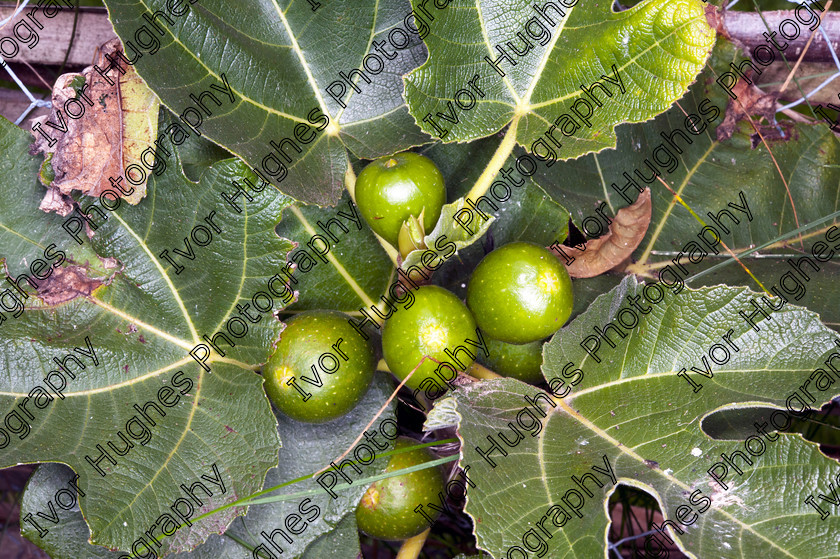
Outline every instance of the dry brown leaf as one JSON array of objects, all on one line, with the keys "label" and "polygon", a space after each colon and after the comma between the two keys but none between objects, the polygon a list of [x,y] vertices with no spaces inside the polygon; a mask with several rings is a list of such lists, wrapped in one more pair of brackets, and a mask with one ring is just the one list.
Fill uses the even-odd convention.
[{"label": "dry brown leaf", "polygon": [[[44,279],[30,278],[29,282],[33,282],[36,289],[33,293],[29,292],[23,300],[28,300],[29,296],[34,295],[42,304],[36,304],[31,308],[41,308],[45,306],[56,306],[73,300],[79,297],[88,297],[99,287],[103,285],[110,285],[117,273],[123,272],[123,266],[117,259],[97,257],[93,262],[86,261],[84,265],[79,265],[68,261],[67,265],[54,268],[50,274]],[[8,274],[8,269],[1,259],[0,273]],[[23,288],[31,284],[24,282]]]},{"label": "dry brown leaf", "polygon": [[585,278],[594,277],[613,269],[627,259],[642,241],[650,224],[652,212],[651,191],[647,187],[631,205],[619,210],[610,225],[608,233],[596,239],[591,239],[586,242],[583,249],[568,247],[562,249],[575,259],[565,267],[572,278]]},{"label": "dry brown leaf", "polygon": [[58,188],[52,188],[48,187],[47,193],[40,203],[39,208],[40,209],[45,212],[54,212],[64,217],[73,212],[73,200],[67,196],[63,195]]},{"label": "dry brown leaf", "polygon": [[733,135],[738,122],[751,116],[762,117],[769,126],[761,126],[757,120],[753,121],[767,134],[772,135],[776,129],[775,123],[776,107],[776,96],[772,94],[766,94],[755,86],[739,81],[732,90],[738,99],[731,99],[726,109],[724,121],[716,128],[716,137],[718,141],[725,141]]},{"label": "dry brown leaf", "polygon": [[[113,65],[109,59],[119,61],[124,74],[115,69],[106,72],[111,84],[91,66],[84,69],[81,74],[64,74],[58,78],[52,93],[52,108],[50,114],[32,120],[32,134],[36,137],[31,151],[48,154],[47,164],[52,170],[42,170],[41,176],[49,191],[40,209],[61,213],[67,209],[60,195],[69,195],[74,189],[96,198],[107,190],[120,193],[110,181],[122,177],[122,188],[130,192],[121,197],[130,204],[137,204],[145,195],[146,183],[134,184],[128,181],[124,175],[126,167],[133,163],[140,163],[141,152],[148,149],[156,139],[159,101],[130,65],[120,58],[122,50],[119,40],[115,39],[100,47],[94,64],[104,71]],[[140,166],[147,176],[150,171]],[[134,180],[140,176],[135,170]]]},{"label": "dry brown leaf", "polygon": [[39,284],[37,296],[47,305],[54,306],[74,299],[78,297],[86,297],[105,282],[90,278],[86,274],[87,270],[83,267],[70,265],[65,267],[56,268],[50,276]]}]

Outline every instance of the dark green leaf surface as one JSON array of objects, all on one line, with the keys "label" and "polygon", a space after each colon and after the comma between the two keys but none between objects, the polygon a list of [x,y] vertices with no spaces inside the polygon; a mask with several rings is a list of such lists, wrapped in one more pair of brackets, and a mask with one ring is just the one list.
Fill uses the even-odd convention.
[{"label": "dark green leaf surface", "polygon": [[[58,523],[54,525],[45,521],[43,526],[48,531],[40,538],[38,530],[33,528],[27,529],[24,523],[22,530],[25,536],[54,558],[84,557],[88,559],[118,559],[122,554],[116,551],[112,551],[100,546],[95,546],[88,543],[90,532],[77,504],[69,512],[52,504],[58,515]],[[31,478],[21,503],[22,517],[31,514],[40,525],[41,517],[33,516],[39,513],[50,515],[46,503],[53,502],[56,492],[69,487],[67,482],[73,479],[74,473],[70,468],[61,464],[48,463],[40,465]]]},{"label": "dark green leaf surface", "polygon": [[303,556],[303,559],[319,559],[327,557],[354,559],[362,556],[359,544],[358,530],[356,525],[354,513],[350,513],[340,522],[334,530],[321,537],[310,545]]},{"label": "dark green leaf surface", "polygon": [[[338,493],[339,498],[333,501],[313,479],[288,486],[271,494],[295,493],[315,489],[317,494],[304,503],[305,498],[250,506],[246,517],[236,519],[223,536],[214,535],[192,552],[175,554],[172,559],[251,559],[253,548],[262,544],[277,553],[261,535],[262,530],[270,535],[277,528],[286,530],[284,523],[290,515],[300,515],[307,526],[291,546],[278,534],[273,539],[284,548],[284,556],[317,559],[335,553],[337,558],[355,558],[358,553],[359,541],[354,515],[356,504],[368,486],[361,484]],[[268,471],[265,485],[269,487],[315,472],[336,458],[349,446],[390,394],[390,380],[379,374],[361,404],[344,417],[322,425],[302,424],[277,413],[278,433],[284,438],[277,466]],[[89,531],[80,512],[76,508],[70,511],[58,510],[60,520],[43,538],[31,527],[24,531],[28,538],[50,553],[54,559],[74,559],[78,558],[117,559],[121,554],[88,544]],[[24,496],[23,513],[47,512],[44,507],[74,474],[67,467],[57,464],[44,464],[36,471]],[[359,478],[383,472],[389,459],[384,458],[369,466],[360,465],[364,475],[358,477],[348,465],[347,472]],[[384,420],[393,420],[394,415],[392,406],[367,430],[373,433]],[[377,442],[385,444],[389,441],[376,434]],[[292,518],[292,525],[299,531],[304,524],[296,525]],[[300,505],[308,514],[301,515]],[[314,516],[314,522],[304,520]],[[313,507],[318,507],[317,517]]]},{"label": "dark green leaf surface", "polygon": [[[234,340],[225,324],[241,335],[236,305],[248,305],[282,264],[291,245],[273,232],[282,207],[292,201],[268,187],[238,214],[224,207],[219,193],[250,175],[242,163],[228,159],[206,169],[197,183],[182,175],[176,149],[163,175],[149,180],[147,198],[137,207],[122,206],[100,222],[94,238],[85,241],[104,259],[116,259],[111,279],[92,293],[52,307],[30,310],[1,326],[5,349],[1,370],[4,379],[0,405],[6,415],[59,366],[54,362],[71,352],[85,368],[70,360],[69,366],[76,379],[68,378],[63,398],[29,400],[31,432],[0,450],[0,464],[6,466],[21,462],[61,461],[80,474],[78,485],[87,494],[80,502],[95,543],[126,550],[183,495],[180,484],[192,485],[216,466],[225,484],[194,507],[203,512],[261,488],[265,473],[274,463],[279,442],[275,421],[255,370],[267,357],[283,325],[269,313],[258,313],[258,323],[248,323],[248,333]],[[232,510],[178,531],[162,541],[162,553],[194,548],[210,534],[221,532],[241,510]],[[194,259],[175,257],[185,268],[179,275],[159,255],[163,249],[187,249],[184,240],[198,224],[207,225],[213,239],[204,248],[193,243]],[[209,358],[210,373],[199,366],[188,351],[221,329],[237,345]],[[3,208],[5,223],[14,223],[17,211],[30,216],[26,226],[12,232],[21,234],[56,223],[53,217],[11,204]],[[97,447],[126,449],[118,431],[135,445],[122,455],[109,449],[117,464],[101,461],[104,477],[84,458],[100,456]],[[167,409],[159,403],[159,389],[178,383],[179,402]],[[58,226],[49,230],[65,246],[76,244]],[[5,140],[25,133],[5,123],[0,131]],[[139,418],[128,428],[127,424],[149,400],[148,420]],[[87,350],[86,338],[95,351],[98,364],[73,349]],[[216,234],[203,219],[211,213],[221,233]],[[33,179],[15,186],[25,191],[37,187]],[[16,252],[25,253],[26,243],[21,243]],[[276,297],[274,311],[284,306]]]},{"label": "dark green leaf surface", "polygon": [[294,288],[299,292],[299,298],[292,308],[296,310],[331,309],[347,312],[356,311],[368,301],[376,301],[379,294],[385,291],[392,264],[346,192],[333,208],[319,208],[315,206],[293,205],[283,211],[283,219],[277,229],[278,234],[295,242],[298,246],[290,252],[289,260],[297,265]]},{"label": "dark green leaf surface", "polygon": [[[204,119],[197,130],[259,169],[265,157],[273,153],[277,163],[270,163],[273,172],[282,161],[288,168],[287,176],[277,169],[274,183],[287,195],[308,203],[332,206],[340,196],[347,164],[347,147],[358,157],[373,158],[425,142],[428,138],[414,125],[402,98],[400,76],[418,65],[426,52],[416,35],[404,50],[387,50],[393,61],[375,53],[372,44],[386,39],[390,30],[401,24],[411,7],[402,0],[333,0],[322,2],[315,12],[307,2],[261,0],[231,4],[223,0],[210,0],[188,5],[189,11],[179,18],[168,13],[166,0],[105,0],[113,25],[123,41],[138,45],[137,35],[153,12],[160,10],[173,22],[169,24],[161,15],[160,48],[155,52],[137,47],[143,53],[135,68],[168,108],[182,116],[190,107]],[[366,76],[367,81],[350,72],[360,68],[369,53],[383,61],[383,70]],[[215,92],[221,106],[207,100],[211,115],[199,112],[189,95],[200,96],[203,91]],[[297,148],[285,142],[282,156],[269,142],[281,143],[285,137],[295,141],[295,128],[299,125]],[[344,86],[346,95],[336,95],[346,108],[329,95],[329,86],[336,81]],[[357,76],[359,93],[342,81],[340,73]],[[233,99],[209,86],[223,88],[222,73],[230,85]],[[369,59],[368,66],[378,71],[375,59]],[[189,112],[186,117],[194,123],[198,118]]]}]

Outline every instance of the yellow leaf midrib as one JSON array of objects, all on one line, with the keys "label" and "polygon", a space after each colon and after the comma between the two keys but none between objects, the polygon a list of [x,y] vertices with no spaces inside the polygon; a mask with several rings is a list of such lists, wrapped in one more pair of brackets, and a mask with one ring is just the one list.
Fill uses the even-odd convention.
[{"label": "yellow leaf midrib", "polygon": [[162,278],[171,292],[176,303],[184,316],[185,322],[193,338],[193,343],[190,348],[201,342],[194,324],[191,319],[178,290],[156,256],[152,252],[144,240],[123,220],[119,214],[113,213],[113,217],[122,225],[126,232],[134,238],[140,247],[148,256],[150,261],[159,272]]},{"label": "yellow leaf midrib", "polygon": [[[230,87],[231,91],[236,93],[243,100],[271,114],[274,114],[294,121],[299,123],[310,124],[307,120],[301,118],[294,115],[288,114],[263,104],[245,95],[240,91],[231,85]],[[183,50],[189,54],[193,61],[197,63],[207,71],[208,75],[220,80],[220,75],[214,71],[199,58],[194,56],[193,52],[170,31],[168,27],[164,27],[171,37],[173,42],[179,45]],[[139,3],[147,11],[152,13],[156,12],[153,8],[147,4],[145,0],[140,0]],[[316,96],[319,94],[316,89]]]},{"label": "yellow leaf midrib", "polygon": [[[372,300],[355,280],[345,267],[337,259],[332,251],[325,255],[339,274],[362,301],[366,305],[373,307],[374,303]],[[301,224],[304,229],[308,234],[313,235],[317,233],[310,223],[296,205],[287,207],[295,216]]]}]

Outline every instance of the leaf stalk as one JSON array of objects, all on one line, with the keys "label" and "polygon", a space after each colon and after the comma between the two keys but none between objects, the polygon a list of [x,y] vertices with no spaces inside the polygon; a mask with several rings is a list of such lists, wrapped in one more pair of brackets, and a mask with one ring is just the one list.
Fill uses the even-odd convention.
[{"label": "leaf stalk", "polygon": [[512,121],[499,146],[486,167],[477,180],[472,188],[465,197],[474,200],[486,193],[504,163],[512,152],[516,144],[517,131],[518,127],[519,117],[515,117]]}]

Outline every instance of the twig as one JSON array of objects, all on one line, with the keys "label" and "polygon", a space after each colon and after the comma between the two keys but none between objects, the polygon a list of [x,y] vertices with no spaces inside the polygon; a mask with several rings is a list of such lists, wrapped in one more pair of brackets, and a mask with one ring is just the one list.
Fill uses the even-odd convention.
[{"label": "twig", "polygon": [[[765,22],[772,29],[778,29],[780,23],[787,18],[796,21],[794,10],[772,11],[765,11],[760,14],[752,12],[724,11],[717,20],[716,30],[732,41],[752,52],[759,46],[768,44],[763,35],[766,31]],[[805,62],[833,62],[829,46],[822,34],[816,32],[808,35],[803,33],[796,39],[784,41],[790,45],[784,52],[802,52],[801,60]],[[834,12],[829,13],[826,8],[826,12],[817,12],[821,20],[820,25],[830,38],[835,50],[840,49],[840,13]]]},{"label": "twig", "polygon": [[[814,38],[817,34],[817,29],[814,29],[811,33],[806,44],[797,61],[779,91],[780,94],[786,89],[804,58],[810,47]],[[829,0],[825,7],[825,11],[829,12],[833,0]]]}]

